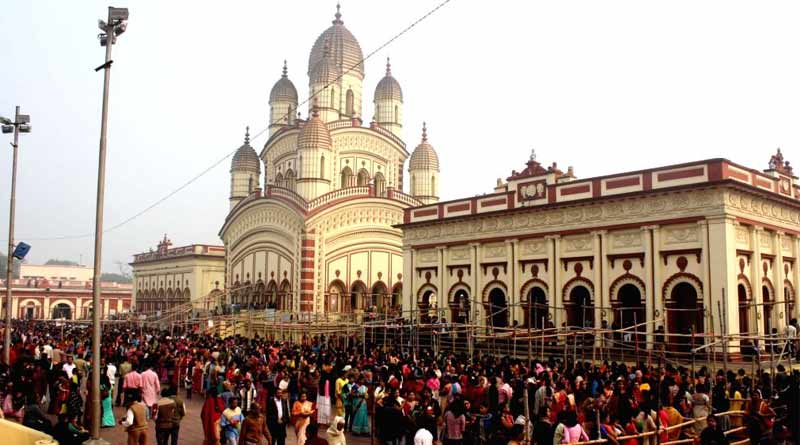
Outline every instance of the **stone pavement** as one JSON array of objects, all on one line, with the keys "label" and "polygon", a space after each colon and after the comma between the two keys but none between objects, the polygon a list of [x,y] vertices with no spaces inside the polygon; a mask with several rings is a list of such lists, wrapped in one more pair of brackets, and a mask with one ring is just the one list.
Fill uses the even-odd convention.
[{"label": "stone pavement", "polygon": [[[202,397],[195,397],[191,400],[185,401],[187,412],[186,417],[182,420],[179,436],[179,444],[192,445],[203,445],[203,433],[200,418],[200,414],[202,407]],[[101,430],[101,437],[113,445],[127,445],[127,435],[123,426],[119,425],[112,428],[106,428]],[[348,445],[366,445],[370,444],[370,437],[356,437],[348,435],[347,441]],[[294,433],[293,428],[289,426],[288,431],[287,445],[296,445],[296,439]],[[155,433],[154,424],[151,420],[149,433],[150,440],[147,445],[155,445]],[[118,407],[114,407],[114,413],[117,421],[125,415],[124,408]],[[320,437],[324,437],[324,431],[320,431]]]}]

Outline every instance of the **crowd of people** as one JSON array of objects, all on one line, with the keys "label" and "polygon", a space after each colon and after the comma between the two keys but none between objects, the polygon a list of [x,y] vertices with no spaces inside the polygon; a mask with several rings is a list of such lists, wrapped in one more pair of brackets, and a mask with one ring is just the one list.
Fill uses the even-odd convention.
[{"label": "crowd of people", "polygon": [[[693,370],[670,364],[565,362],[558,356],[530,361],[475,352],[473,356],[425,350],[359,344],[356,338],[312,337],[297,343],[242,337],[223,338],[190,332],[178,334],[119,325],[105,327],[101,346],[100,423],[105,428],[126,428],[129,444],[178,445],[187,400],[203,398],[200,416],[205,445],[285,444],[291,430],[298,445],[343,445],[359,436],[372,437],[361,441],[385,445],[562,444],[601,439],[612,445],[647,445],[688,438],[702,444],[725,444],[735,437],[749,437],[752,443],[790,443],[797,432],[798,374],[777,365],[774,371],[714,370],[704,367]],[[38,322],[20,322],[14,326],[10,365],[0,367],[3,416],[54,436],[63,445],[82,443],[88,436],[94,410],[86,388],[91,388],[91,329]],[[115,419],[113,404],[124,406],[124,415]]]}]

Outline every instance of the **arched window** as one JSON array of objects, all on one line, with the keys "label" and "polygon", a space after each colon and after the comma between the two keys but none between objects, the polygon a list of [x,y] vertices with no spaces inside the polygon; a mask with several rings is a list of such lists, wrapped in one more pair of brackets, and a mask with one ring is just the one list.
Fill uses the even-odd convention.
[{"label": "arched window", "polygon": [[345,166],[341,173],[341,188],[351,187],[353,178],[353,173],[349,166]]},{"label": "arched window", "polygon": [[399,106],[396,105],[394,108],[394,121],[395,123],[399,123]]},{"label": "arched window", "polygon": [[253,178],[251,175],[248,179],[248,193],[252,193],[253,189]]},{"label": "arched window", "polygon": [[357,185],[360,186],[364,186],[368,185],[369,181],[369,174],[365,169],[361,169],[358,173],[357,180]]},{"label": "arched window", "polygon": [[414,175],[412,175],[411,178],[410,190],[413,196],[417,194],[416,185],[416,180]]},{"label": "arched window", "polygon": [[352,90],[350,89],[349,88],[346,94],[346,113],[349,117],[354,115],[354,95]]},{"label": "arched window", "polygon": [[293,190],[295,186],[295,181],[296,177],[294,172],[292,169],[288,169],[286,173],[285,182],[285,187]]},{"label": "arched window", "polygon": [[301,155],[300,157],[299,155],[296,167],[297,169],[297,174],[298,176],[303,175],[304,177],[302,170],[302,163],[303,159]]},{"label": "arched window", "polygon": [[433,174],[431,177],[431,194],[432,196],[436,196],[437,195],[436,188],[436,178]]},{"label": "arched window", "polygon": [[336,103],[336,92],[334,88],[331,88],[330,97],[330,107],[335,109],[337,108]]},{"label": "arched window", "polygon": [[382,197],[385,196],[385,179],[381,172],[377,172],[374,179],[375,192],[376,196]]},{"label": "arched window", "polygon": [[279,187],[284,187],[284,180],[283,176],[280,172],[276,174],[275,181],[275,185]]},{"label": "arched window", "polygon": [[325,157],[323,154],[320,159],[319,174],[319,178],[324,179],[325,177]]}]

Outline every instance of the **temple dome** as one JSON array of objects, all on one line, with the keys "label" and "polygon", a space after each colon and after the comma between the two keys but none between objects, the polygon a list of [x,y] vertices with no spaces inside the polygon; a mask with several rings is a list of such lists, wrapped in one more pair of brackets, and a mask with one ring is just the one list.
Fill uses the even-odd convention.
[{"label": "temple dome", "polygon": [[409,170],[428,169],[439,171],[439,161],[437,153],[427,140],[427,133],[425,124],[423,122],[423,128],[422,141],[415,149],[410,157],[409,166]]},{"label": "temple dome", "polygon": [[284,101],[296,104],[298,101],[298,94],[294,85],[288,77],[286,61],[284,61],[283,73],[280,79],[276,82],[271,90],[269,97],[269,102],[272,103],[278,101]]},{"label": "temple dome", "polygon": [[336,67],[339,72],[343,73],[349,70],[350,73],[356,74],[360,79],[364,79],[363,54],[360,45],[353,35],[343,24],[339,10],[339,5],[337,5],[337,12],[331,26],[322,33],[316,40],[310,52],[308,67],[308,73],[310,76],[324,56],[326,43],[330,48],[330,52]]},{"label": "temple dome", "polygon": [[311,148],[322,148],[331,149],[332,143],[330,133],[324,121],[318,115],[316,108],[313,109],[311,118],[303,125],[298,136],[298,141],[297,143],[298,149]]},{"label": "temple dome", "polygon": [[376,87],[374,95],[374,100],[377,101],[382,99],[397,100],[401,102],[403,101],[402,90],[398,81],[391,75],[391,66],[387,58],[386,73],[385,77],[380,80]]},{"label": "temple dome", "polygon": [[255,150],[249,145],[249,126],[246,132],[244,144],[236,151],[232,159],[231,166],[231,171],[246,171],[260,173],[261,162]]}]

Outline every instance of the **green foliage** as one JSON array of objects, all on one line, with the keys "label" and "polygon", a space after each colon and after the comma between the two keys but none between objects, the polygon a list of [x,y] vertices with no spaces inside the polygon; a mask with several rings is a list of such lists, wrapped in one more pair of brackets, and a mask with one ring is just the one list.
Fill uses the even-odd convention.
[{"label": "green foliage", "polygon": [[102,273],[100,277],[102,282],[132,283],[132,278],[129,276],[117,273]]},{"label": "green foliage", "polygon": [[67,266],[78,266],[80,265],[76,262],[68,260],[53,259],[49,259],[45,264],[46,265]]}]

